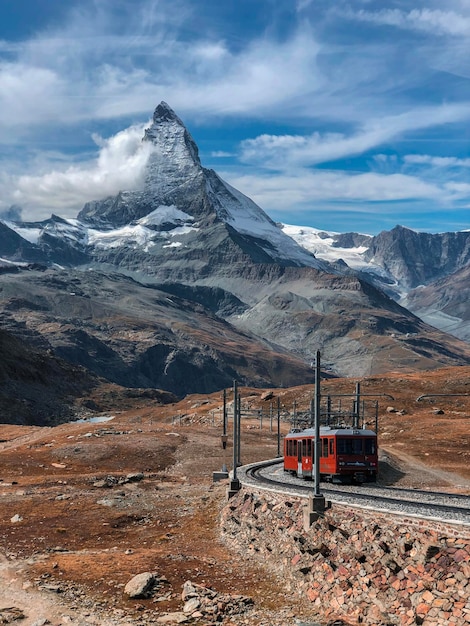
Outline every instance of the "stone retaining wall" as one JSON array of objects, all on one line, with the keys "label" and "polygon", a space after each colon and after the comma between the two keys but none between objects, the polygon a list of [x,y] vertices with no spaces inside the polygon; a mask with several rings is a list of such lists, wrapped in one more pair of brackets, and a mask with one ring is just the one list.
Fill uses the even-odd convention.
[{"label": "stone retaining wall", "polygon": [[304,528],[305,499],[274,494],[245,488],[228,502],[223,511],[221,520],[222,536],[236,550],[255,559],[282,577],[286,589],[294,596],[304,596],[312,602],[312,610],[326,619],[339,616],[358,624],[410,626],[416,624],[445,626],[470,624],[470,529],[464,526],[424,521],[333,504],[309,529]]}]

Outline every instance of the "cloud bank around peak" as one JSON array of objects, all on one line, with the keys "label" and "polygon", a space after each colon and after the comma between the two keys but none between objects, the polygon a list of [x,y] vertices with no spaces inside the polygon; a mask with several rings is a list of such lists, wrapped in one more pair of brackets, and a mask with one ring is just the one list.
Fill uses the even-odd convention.
[{"label": "cloud bank around peak", "polygon": [[[9,199],[9,204],[19,205],[27,216],[32,210],[36,219],[48,218],[53,211],[65,217],[74,217],[87,201],[100,199],[114,195],[123,190],[135,190],[141,188],[144,178],[145,168],[153,146],[151,142],[142,142],[145,125],[134,125],[106,139],[94,134],[94,140],[99,148],[97,157],[80,164],[75,164],[32,175],[26,174],[16,176],[14,183],[15,190]],[[4,202],[2,209],[8,209]]]}]

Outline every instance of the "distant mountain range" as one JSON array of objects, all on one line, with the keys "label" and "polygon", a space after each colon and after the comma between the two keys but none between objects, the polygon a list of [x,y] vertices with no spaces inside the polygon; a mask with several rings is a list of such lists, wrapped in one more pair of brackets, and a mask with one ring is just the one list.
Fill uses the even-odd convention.
[{"label": "distant mountain range", "polygon": [[470,341],[470,280],[470,231],[452,232],[433,234],[413,231],[398,225],[390,231],[384,231],[375,236],[347,233],[326,232],[312,228],[281,225],[284,232],[320,259],[335,263],[343,261],[404,306],[429,323],[466,341]]},{"label": "distant mountain range", "polygon": [[[155,110],[152,123],[142,139],[151,146],[143,188],[137,191],[123,190],[117,195],[85,204],[75,220],[55,216],[38,223],[3,220],[0,224],[0,318],[3,328],[42,349],[47,348],[67,360],[121,385],[159,387],[180,395],[196,391],[207,392],[229,386],[235,377],[248,386],[280,386],[312,382],[311,364],[318,349],[332,374],[358,376],[394,370],[408,371],[469,363],[468,304],[464,296],[468,275],[470,233],[424,234],[399,227],[374,237],[353,233],[341,234],[276,224],[255,203],[200,164],[197,147],[185,125],[163,101]],[[436,329],[450,324],[455,336]],[[436,328],[422,321],[427,317],[433,321]]]}]

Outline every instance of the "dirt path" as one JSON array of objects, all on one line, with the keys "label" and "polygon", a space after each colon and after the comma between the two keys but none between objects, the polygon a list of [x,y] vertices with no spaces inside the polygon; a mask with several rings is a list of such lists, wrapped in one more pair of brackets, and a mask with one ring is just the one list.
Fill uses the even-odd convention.
[{"label": "dirt path", "polygon": [[24,564],[19,561],[8,561],[5,556],[0,555],[0,622],[4,624],[19,618],[20,614],[25,615],[21,620],[22,626],[30,626],[41,623],[59,624],[64,623],[63,619],[67,612],[65,609],[51,593],[38,591],[33,584],[26,579],[23,574]]},{"label": "dirt path", "polygon": [[[470,480],[455,473],[428,466],[419,460],[394,447],[384,446],[382,444],[380,453],[381,467],[381,472],[386,474],[385,479],[387,479],[387,473],[390,480],[384,480],[393,484],[398,487],[435,490],[441,488],[446,491],[468,493],[470,489]],[[395,472],[397,478],[390,478]]]}]

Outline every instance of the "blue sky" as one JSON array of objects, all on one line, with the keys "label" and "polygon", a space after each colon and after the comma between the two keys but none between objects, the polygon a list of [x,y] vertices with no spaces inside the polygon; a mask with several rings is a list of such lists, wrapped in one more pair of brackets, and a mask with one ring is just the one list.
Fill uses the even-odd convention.
[{"label": "blue sky", "polygon": [[0,0],[0,213],[18,204],[25,220],[41,220],[53,213],[73,218],[86,201],[116,193],[122,188],[138,188],[146,158],[140,139],[156,105],[164,99],[181,117],[199,146],[201,161],[255,201],[276,221],[342,232],[356,231],[374,234],[399,224],[428,232],[470,229],[470,1],[400,0],[66,0]]}]

